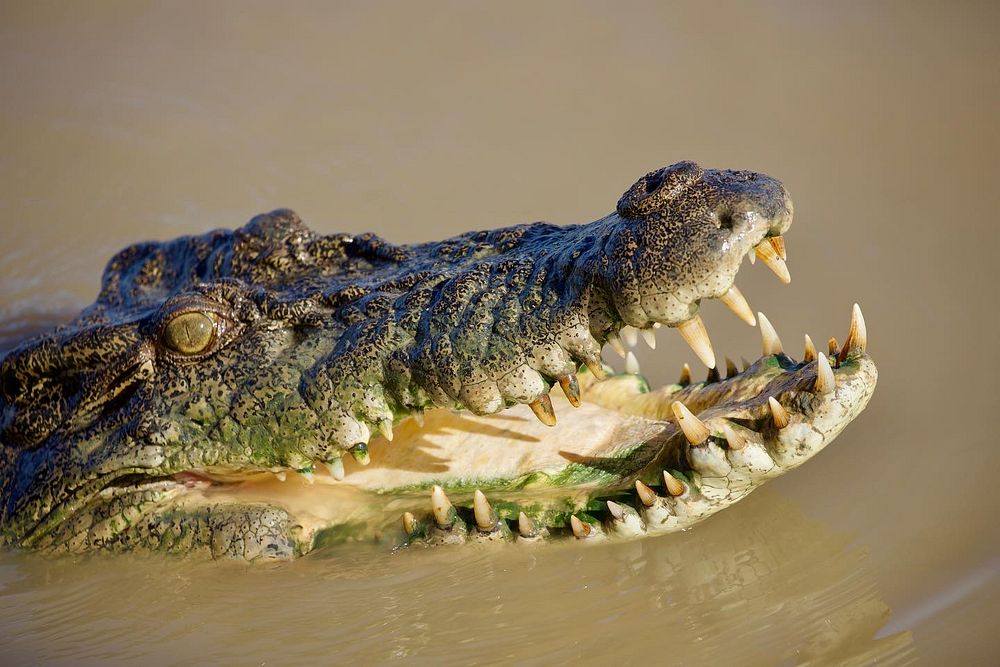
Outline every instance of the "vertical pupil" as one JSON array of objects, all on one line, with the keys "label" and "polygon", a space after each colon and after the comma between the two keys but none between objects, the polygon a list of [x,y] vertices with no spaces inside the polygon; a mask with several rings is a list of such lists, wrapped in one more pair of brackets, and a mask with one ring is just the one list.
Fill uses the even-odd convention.
[{"label": "vertical pupil", "polygon": [[192,353],[199,352],[205,349],[211,341],[212,335],[213,323],[211,319],[203,313],[195,312],[182,314],[177,317],[168,325],[166,333],[165,340],[168,346],[182,353]]}]

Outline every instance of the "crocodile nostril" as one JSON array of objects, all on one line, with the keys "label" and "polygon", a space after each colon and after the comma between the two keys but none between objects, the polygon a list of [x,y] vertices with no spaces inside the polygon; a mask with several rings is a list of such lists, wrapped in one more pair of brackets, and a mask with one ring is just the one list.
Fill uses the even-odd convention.
[{"label": "crocodile nostril", "polygon": [[734,217],[731,211],[724,211],[719,213],[717,217],[720,229],[732,230],[735,224]]},{"label": "crocodile nostril", "polygon": [[0,391],[5,402],[9,404],[13,403],[21,393],[21,381],[11,372],[5,372],[0,380]]},{"label": "crocodile nostril", "polygon": [[645,183],[645,194],[650,194],[654,192],[662,185],[664,176],[663,175],[663,170],[662,170],[650,176]]}]

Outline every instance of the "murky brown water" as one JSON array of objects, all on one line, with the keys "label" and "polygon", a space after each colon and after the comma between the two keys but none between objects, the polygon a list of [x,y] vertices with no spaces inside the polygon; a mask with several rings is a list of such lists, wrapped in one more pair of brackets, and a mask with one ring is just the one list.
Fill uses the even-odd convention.
[{"label": "murky brown water", "polygon": [[[403,242],[540,218],[560,223],[591,220],[610,210],[622,190],[648,169],[681,159],[763,171],[783,179],[795,197],[797,218],[788,240],[793,284],[783,288],[763,267],[744,267],[738,282],[754,306],[766,312],[786,342],[845,335],[851,302],[862,302],[882,379],[869,409],[831,448],[802,468],[685,534],[608,546],[411,551],[393,554],[372,547],[338,547],[289,565],[258,567],[125,558],[57,561],[24,554],[0,554],[0,663],[205,664],[371,663],[406,657],[433,664],[604,662],[637,659],[673,664],[907,663],[994,664],[1000,657],[994,617],[1000,611],[997,448],[997,205],[1000,6],[995,3],[769,3],[760,5],[532,4],[510,6],[299,5],[293,10],[243,3],[205,8],[111,3],[100,11],[5,3],[0,11],[0,226],[0,342],[3,346],[43,324],[59,321],[93,298],[106,257],[129,242],[240,224],[257,212],[290,205],[319,231],[373,231]],[[704,314],[719,354],[756,356],[759,337],[715,303]],[[643,370],[659,385],[692,353],[663,331],[657,352],[642,351]]]}]

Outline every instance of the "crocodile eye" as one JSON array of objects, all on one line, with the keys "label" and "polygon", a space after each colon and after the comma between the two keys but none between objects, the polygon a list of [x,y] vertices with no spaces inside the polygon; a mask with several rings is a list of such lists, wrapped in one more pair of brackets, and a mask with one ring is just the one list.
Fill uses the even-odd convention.
[{"label": "crocodile eye", "polygon": [[187,355],[199,354],[207,350],[215,340],[215,319],[208,313],[195,311],[178,314],[168,321],[163,328],[161,336],[162,343],[167,347],[176,352]]}]

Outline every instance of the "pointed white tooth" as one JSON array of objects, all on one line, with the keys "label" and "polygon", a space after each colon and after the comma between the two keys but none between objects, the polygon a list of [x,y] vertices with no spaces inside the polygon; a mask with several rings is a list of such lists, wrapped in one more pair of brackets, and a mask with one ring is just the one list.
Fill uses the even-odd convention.
[{"label": "pointed white tooth", "polygon": [[361,465],[366,466],[370,464],[370,453],[366,443],[359,443],[349,449],[349,451],[354,459]]},{"label": "pointed white tooth", "polygon": [[683,386],[688,386],[691,382],[691,370],[689,365],[685,363],[682,368],[681,374],[678,380],[677,384]]},{"label": "pointed white tooth", "polygon": [[644,328],[639,330],[639,332],[647,346],[651,349],[656,349],[656,338],[655,329],[651,327],[652,328]]},{"label": "pointed white tooth", "polygon": [[672,411],[687,440],[693,445],[697,446],[705,442],[710,437],[711,433],[707,426],[697,417],[680,401],[674,401],[671,405]]},{"label": "pointed white tooth", "polygon": [[634,327],[626,324],[620,331],[621,336],[629,347],[635,347],[638,341],[638,330]]},{"label": "pointed white tooth", "polygon": [[424,409],[418,409],[411,413],[411,415],[418,426],[422,428],[425,422],[424,413]]},{"label": "pointed white tooth", "polygon": [[530,408],[541,423],[551,427],[555,426],[557,422],[556,416],[550,398],[548,394],[542,394],[539,398],[529,404]]},{"label": "pointed white tooth", "polygon": [[437,485],[433,485],[431,494],[432,510],[435,522],[440,528],[447,528],[451,526],[454,521],[454,510],[450,501],[442,488]]},{"label": "pointed white tooth", "polygon": [[835,376],[827,358],[822,352],[819,352],[817,362],[817,375],[814,388],[814,392],[818,394],[825,394],[834,391],[836,387]]},{"label": "pointed white tooth", "polygon": [[650,508],[656,501],[657,496],[651,488],[639,480],[635,480],[636,491],[639,498],[643,505]]},{"label": "pointed white tooth", "polygon": [[393,441],[393,423],[392,419],[387,419],[380,420],[378,426],[379,430],[383,436],[387,441]]},{"label": "pointed white tooth", "polygon": [[332,461],[324,462],[330,474],[335,480],[340,481],[344,480],[345,472],[342,459],[338,457]]},{"label": "pointed white tooth", "polygon": [[617,334],[613,332],[608,332],[606,339],[608,344],[623,358],[626,356],[626,349],[623,343]]},{"label": "pointed white tooth", "polygon": [[790,417],[788,413],[778,401],[772,397],[768,397],[768,401],[772,416],[773,423],[779,430],[785,428],[790,423]]},{"label": "pointed white tooth", "polygon": [[603,360],[599,357],[583,357],[583,362],[586,367],[594,377],[597,380],[603,380],[607,377],[603,367]]},{"label": "pointed white tooth", "polygon": [[742,320],[751,326],[756,326],[756,321],[753,312],[745,298],[737,287],[734,284],[720,299],[726,306]]},{"label": "pointed white tooth", "polygon": [[416,524],[416,520],[414,516],[411,512],[404,512],[402,516],[402,524],[404,532],[408,536],[412,536],[415,530]]},{"label": "pointed white tooth", "polygon": [[684,483],[676,478],[666,470],[663,470],[663,476],[666,489],[670,496],[675,497],[683,495],[686,489],[686,487]]},{"label": "pointed white tooth", "polygon": [[576,375],[572,373],[559,378],[558,381],[567,399],[573,407],[579,407],[581,403],[581,393],[578,379]]},{"label": "pointed white tooth", "polygon": [[783,260],[787,260],[787,255],[783,236],[774,236],[767,239],[775,251],[778,257]]},{"label": "pointed white tooth", "polygon": [[658,322],[654,322],[651,328],[658,329],[662,327],[662,323]]},{"label": "pointed white tooth", "polygon": [[715,355],[708,334],[700,315],[697,315],[675,327],[702,362],[709,368],[714,368],[716,364],[715,359]]},{"label": "pointed white tooth", "polygon": [[625,361],[625,372],[629,374],[638,375],[640,372],[639,364],[633,352],[629,351],[626,356]]},{"label": "pointed white tooth", "polygon": [[531,537],[535,536],[535,528],[533,522],[523,511],[518,514],[518,528],[519,534],[523,537]]},{"label": "pointed white tooth", "polygon": [[619,521],[623,520],[624,514],[624,510],[622,506],[614,501],[608,500],[607,505],[609,511],[614,518]]},{"label": "pointed white tooth", "polygon": [[474,493],[474,516],[478,528],[483,531],[492,531],[496,524],[493,510],[485,496],[478,488]]},{"label": "pointed white tooth", "polygon": [[783,352],[782,344],[775,329],[763,313],[758,312],[758,319],[762,338],[763,356],[769,356],[779,354]]},{"label": "pointed white tooth", "polygon": [[846,340],[838,355],[838,359],[841,363],[846,359],[851,352],[858,352],[865,353],[867,344],[867,332],[864,318],[859,305],[855,303],[852,309],[852,317],[849,332]]},{"label": "pointed white tooth", "polygon": [[803,358],[803,362],[807,363],[817,359],[817,351],[811,337],[807,334],[805,334],[805,348]]},{"label": "pointed white tooth", "polygon": [[304,478],[308,484],[312,485],[315,481],[314,473],[312,471],[304,470],[299,470],[298,472],[300,476]]},{"label": "pointed white tooth", "polygon": [[779,257],[774,247],[768,242],[763,242],[755,248],[756,254],[775,275],[785,284],[789,284],[791,280],[785,261]]},{"label": "pointed white tooth", "polygon": [[572,532],[577,539],[581,539],[589,537],[594,529],[589,524],[582,521],[574,515],[571,515],[570,520]]},{"label": "pointed white tooth", "polygon": [[754,248],[752,248],[748,251],[747,256],[747,258],[752,266],[753,264],[754,266],[756,259],[756,252]]},{"label": "pointed white tooth", "polygon": [[726,420],[720,420],[719,424],[727,441],[729,449],[736,451],[744,449],[748,443],[746,438],[739,430],[734,427]]},{"label": "pointed white tooth", "polygon": [[276,478],[277,479],[282,482],[286,481],[287,477],[287,474],[284,470],[276,472],[274,474]]}]

